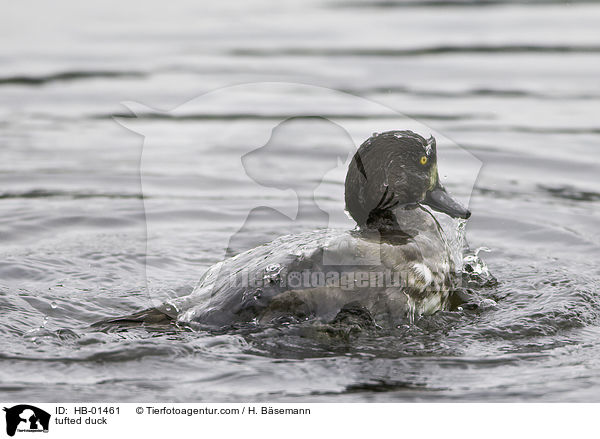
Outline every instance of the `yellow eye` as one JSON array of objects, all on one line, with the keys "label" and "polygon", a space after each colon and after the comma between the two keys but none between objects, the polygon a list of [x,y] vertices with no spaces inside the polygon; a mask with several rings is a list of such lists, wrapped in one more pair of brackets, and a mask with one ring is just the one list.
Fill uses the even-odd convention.
[{"label": "yellow eye", "polygon": [[420,162],[422,166],[423,165],[427,164],[428,160],[429,159],[425,156],[423,156],[420,158]]}]

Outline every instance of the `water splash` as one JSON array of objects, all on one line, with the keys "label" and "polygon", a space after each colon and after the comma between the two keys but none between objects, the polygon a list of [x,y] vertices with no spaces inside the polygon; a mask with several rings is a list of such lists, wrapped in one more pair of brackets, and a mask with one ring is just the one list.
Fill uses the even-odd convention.
[{"label": "water splash", "polygon": [[406,296],[407,302],[407,315],[409,322],[410,325],[413,325],[415,321],[416,308],[416,304],[414,300],[409,294],[405,293],[403,294]]},{"label": "water splash", "polygon": [[271,264],[264,268],[264,271],[263,280],[271,282],[279,282],[280,280],[280,276],[283,269],[283,267],[279,264]]},{"label": "water splash", "polygon": [[468,246],[466,238],[466,229],[467,219],[452,219],[452,220],[442,217],[436,217],[442,226],[442,227],[447,245],[450,250],[452,261],[454,264],[456,273],[461,273],[464,265],[463,256],[468,249]]},{"label": "water splash", "polygon": [[491,252],[490,248],[484,247],[479,247],[471,254],[465,255],[463,259],[464,264],[463,271],[474,274],[482,276],[490,276],[489,270],[485,262],[478,256],[481,251],[487,252]]},{"label": "water splash", "polygon": [[486,247],[480,247],[475,250],[469,252],[464,256],[463,261],[462,275],[464,284],[463,286],[470,287],[479,287],[492,286],[497,284],[496,278],[491,274],[487,265],[483,259],[479,256],[480,252],[490,252],[491,250]]}]

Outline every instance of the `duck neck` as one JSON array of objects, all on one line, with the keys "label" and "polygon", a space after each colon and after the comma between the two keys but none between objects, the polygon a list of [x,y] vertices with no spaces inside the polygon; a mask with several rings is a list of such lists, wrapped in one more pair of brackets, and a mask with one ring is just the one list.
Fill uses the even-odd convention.
[{"label": "duck neck", "polygon": [[365,224],[367,230],[373,230],[384,231],[388,232],[397,231],[402,232],[396,216],[394,212],[388,209],[384,210],[374,209],[376,210],[371,211],[367,219],[366,226]]},{"label": "duck neck", "polygon": [[397,206],[393,209],[380,210],[376,209],[369,214],[366,224],[361,227],[364,230],[385,232],[387,234],[400,234],[409,236],[413,236],[425,223],[431,221],[428,217],[432,215],[417,204],[405,204],[407,205]]}]

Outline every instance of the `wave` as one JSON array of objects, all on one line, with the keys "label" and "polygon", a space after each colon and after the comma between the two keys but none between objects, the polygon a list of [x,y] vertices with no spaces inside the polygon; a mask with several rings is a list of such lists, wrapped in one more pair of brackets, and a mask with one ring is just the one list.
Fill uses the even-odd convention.
[{"label": "wave", "polygon": [[292,118],[297,119],[319,119],[326,118],[360,120],[395,119],[406,117],[417,120],[421,119],[450,121],[489,118],[489,115],[483,114],[454,114],[450,115],[440,114],[365,114],[337,113],[313,115],[284,114],[280,113],[265,114],[249,113],[238,113],[216,114],[207,113],[199,114],[195,114],[175,115],[167,113],[140,113],[136,114],[126,113],[117,113],[108,115],[97,115],[92,117],[96,119],[126,118],[131,119],[161,120],[184,121],[201,121],[205,120],[209,121],[228,120],[280,120]]},{"label": "wave", "polygon": [[538,127],[516,126],[501,126],[487,125],[481,124],[483,125],[463,126],[454,127],[456,130],[474,132],[517,132],[537,134],[569,134],[576,135],[583,134],[581,135],[591,134],[593,135],[600,134],[600,128],[594,127],[575,127],[571,128],[567,127]]},{"label": "wave", "polygon": [[57,191],[50,191],[42,189],[33,189],[33,190],[22,192],[0,192],[0,199],[29,198],[41,198],[64,197],[68,197],[76,199],[91,198],[102,198],[125,199],[133,198],[134,199],[141,199],[143,198],[141,194],[130,194],[108,193],[85,193],[79,192]]},{"label": "wave", "polygon": [[563,0],[531,0],[527,1],[515,0],[386,0],[364,1],[338,1],[330,3],[330,7],[347,9],[354,8],[375,8],[379,9],[396,8],[415,8],[456,7],[475,7],[498,6],[536,6],[584,4],[595,4],[598,0],[576,0],[567,2]]},{"label": "wave", "polygon": [[531,98],[547,100],[587,100],[600,98],[600,96],[592,93],[588,94],[573,94],[565,93],[549,94],[532,91],[517,89],[503,89],[479,88],[455,91],[433,90],[416,90],[408,87],[396,86],[374,86],[376,87],[353,88],[347,88],[340,90],[348,93],[361,95],[362,94],[382,94],[395,93],[426,97],[447,98],[476,97],[517,98]]},{"label": "wave", "polygon": [[0,85],[42,85],[53,82],[64,82],[91,79],[100,78],[142,77],[146,76],[144,72],[130,71],[67,71],[53,74],[35,76],[25,75],[21,75],[4,77],[0,77]]},{"label": "wave", "polygon": [[538,45],[514,44],[512,45],[479,45],[457,46],[446,45],[416,48],[406,48],[402,49],[390,48],[323,48],[311,47],[277,48],[272,49],[264,48],[240,48],[231,50],[230,54],[236,56],[271,57],[282,56],[313,57],[349,57],[353,56],[370,57],[402,57],[453,54],[488,54],[549,53],[553,54],[574,53],[600,53],[600,46],[594,45]]},{"label": "wave", "polygon": [[570,185],[556,186],[538,185],[538,188],[545,191],[550,195],[557,198],[565,199],[573,201],[600,201],[600,193],[589,191],[581,190]]}]

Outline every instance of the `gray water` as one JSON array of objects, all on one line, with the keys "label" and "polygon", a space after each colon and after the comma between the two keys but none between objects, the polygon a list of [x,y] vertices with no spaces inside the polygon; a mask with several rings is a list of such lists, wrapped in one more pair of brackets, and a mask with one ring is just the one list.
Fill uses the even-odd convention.
[{"label": "gray water", "polygon": [[[11,2],[0,17],[0,213],[0,399],[16,401],[460,401],[598,401],[600,392],[600,228],[599,140],[600,4],[590,1],[474,2],[350,1],[103,3],[94,5],[78,2],[41,3]],[[498,283],[473,286],[469,293],[489,305],[441,312],[392,331],[327,336],[304,326],[210,333],[175,327],[100,330],[89,326],[105,318],[137,311],[166,298],[189,293],[208,266],[223,259],[227,245],[233,253],[278,236],[323,227],[352,227],[343,213],[344,162],[350,149],[375,130],[413,128],[438,136],[441,174],[448,188],[473,210],[465,231],[471,248],[487,247],[481,254]],[[329,99],[329,89],[377,102],[373,108]],[[125,109],[123,101],[143,102],[149,108]],[[288,82],[283,92],[275,85],[244,86],[264,82]],[[220,88],[226,91],[211,100],[202,95]],[[297,119],[279,126],[288,116],[322,116]],[[266,154],[246,155],[267,144]],[[378,111],[390,107],[398,117]],[[322,87],[314,94],[301,87]]]}]

